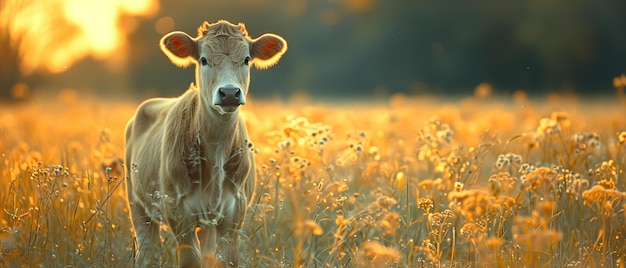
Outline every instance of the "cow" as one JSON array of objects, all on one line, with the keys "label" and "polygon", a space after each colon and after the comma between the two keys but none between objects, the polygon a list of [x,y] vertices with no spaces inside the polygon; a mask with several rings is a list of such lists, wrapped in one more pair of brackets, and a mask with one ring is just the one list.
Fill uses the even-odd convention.
[{"label": "cow", "polygon": [[181,67],[195,64],[195,83],[178,98],[155,98],[147,100],[140,105],[126,127],[125,143],[126,183],[135,247],[134,260],[137,267],[158,265],[158,261],[153,258],[161,243],[161,230],[171,230],[177,242],[176,256],[179,267],[201,267],[204,258],[215,258],[219,240],[231,245],[224,255],[225,265],[236,267],[238,262],[238,237],[255,185],[254,161],[245,124],[239,113],[239,107],[247,102],[251,64],[258,69],[265,69],[275,65],[287,49],[287,42],[278,35],[267,33],[253,40],[242,23],[235,25],[227,21],[221,20],[212,24],[205,22],[199,27],[197,37],[192,37],[184,32],[176,31],[166,34],[160,41],[160,47],[172,63]]}]

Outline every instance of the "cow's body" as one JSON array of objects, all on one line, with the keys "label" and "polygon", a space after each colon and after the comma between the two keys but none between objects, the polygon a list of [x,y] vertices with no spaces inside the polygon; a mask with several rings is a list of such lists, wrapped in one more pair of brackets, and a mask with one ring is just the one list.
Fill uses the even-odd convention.
[{"label": "cow's body", "polygon": [[[227,257],[227,265],[237,265],[237,232],[241,227],[247,206],[254,189],[254,163],[247,136],[245,125],[238,113],[238,106],[245,103],[249,80],[248,61],[262,68],[271,66],[287,48],[283,39],[272,34],[251,41],[242,25],[233,25],[224,21],[213,24],[204,24],[199,30],[199,36],[193,39],[180,32],[174,32],[162,38],[162,47],[173,62],[182,65],[187,62],[196,63],[196,84],[178,98],[158,98],[145,101],[127,125],[126,134],[126,162],[128,178],[127,189],[138,249],[137,264],[144,266],[150,265],[155,261],[150,258],[160,243],[160,224],[166,224],[171,228],[178,242],[177,257],[180,266],[199,266],[203,257],[215,257],[218,238],[231,241],[232,246]],[[254,50],[257,45],[265,45],[260,52]]]}]

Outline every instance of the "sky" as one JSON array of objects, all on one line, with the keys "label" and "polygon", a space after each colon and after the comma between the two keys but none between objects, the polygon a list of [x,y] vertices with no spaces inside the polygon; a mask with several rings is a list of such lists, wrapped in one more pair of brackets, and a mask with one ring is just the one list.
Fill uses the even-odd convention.
[{"label": "sky", "polygon": [[550,92],[564,92],[591,95],[614,93],[612,78],[626,72],[626,37],[622,28],[626,23],[626,1],[546,0],[512,1],[484,0],[472,1],[452,0],[448,1],[316,0],[276,0],[206,1],[194,0],[172,1],[146,0],[123,1],[42,0],[29,1],[5,0],[0,3],[0,98],[19,97],[25,90],[33,92],[68,88],[98,94],[125,94],[143,96],[175,96],[181,94],[194,79],[193,67],[182,69],[172,65],[159,49],[158,40],[169,31],[180,30],[195,35],[197,27],[204,21],[214,22],[220,19],[245,23],[250,34],[255,37],[267,32],[278,34],[287,40],[290,48],[277,65],[267,70],[252,71],[251,95],[262,97],[287,96],[304,93],[311,96],[351,98],[386,96],[394,93],[448,95],[472,95],[478,85],[490,84],[496,94],[510,94],[519,90],[538,95]]}]

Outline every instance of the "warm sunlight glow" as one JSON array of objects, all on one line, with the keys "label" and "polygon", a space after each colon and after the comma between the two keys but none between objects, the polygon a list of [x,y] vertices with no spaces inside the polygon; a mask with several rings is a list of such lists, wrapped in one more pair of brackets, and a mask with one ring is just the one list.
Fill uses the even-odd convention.
[{"label": "warm sunlight glow", "polygon": [[22,74],[29,74],[37,70],[59,73],[64,71],[73,63],[85,57],[91,56],[97,59],[103,59],[115,55],[117,49],[124,44],[126,37],[137,27],[134,17],[153,15],[158,9],[158,2],[154,0],[138,0],[130,1],[116,0],[112,1],[102,0],[85,1],[77,0],[61,0],[31,1],[8,0],[2,4],[0,12],[0,29],[8,31],[12,42],[20,55],[21,60],[20,65]]}]

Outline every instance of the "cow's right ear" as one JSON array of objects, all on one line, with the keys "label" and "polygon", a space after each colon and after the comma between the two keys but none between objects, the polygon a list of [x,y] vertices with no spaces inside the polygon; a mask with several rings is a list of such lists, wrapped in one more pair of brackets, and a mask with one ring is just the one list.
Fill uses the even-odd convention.
[{"label": "cow's right ear", "polygon": [[166,35],[161,39],[160,44],[161,49],[165,54],[171,61],[171,62],[180,67],[185,67],[192,63],[197,61],[197,51],[196,47],[197,45],[196,41],[187,34],[179,31],[175,31],[170,33]]}]

